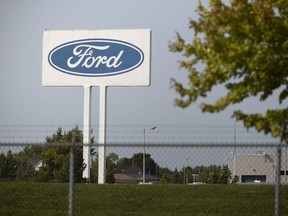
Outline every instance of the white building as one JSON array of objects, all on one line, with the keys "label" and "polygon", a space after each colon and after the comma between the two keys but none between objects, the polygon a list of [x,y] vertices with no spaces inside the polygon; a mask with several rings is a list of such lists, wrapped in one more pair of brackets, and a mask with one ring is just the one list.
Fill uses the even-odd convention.
[{"label": "white building", "polygon": [[[228,167],[232,173],[232,178],[237,175],[239,178],[239,183],[275,183],[276,176],[277,158],[277,154],[269,154],[263,151],[259,151],[254,154],[232,154],[233,158],[228,161]],[[281,178],[281,183],[283,184],[288,182],[288,159],[287,154],[281,154],[281,166],[280,170]]]}]

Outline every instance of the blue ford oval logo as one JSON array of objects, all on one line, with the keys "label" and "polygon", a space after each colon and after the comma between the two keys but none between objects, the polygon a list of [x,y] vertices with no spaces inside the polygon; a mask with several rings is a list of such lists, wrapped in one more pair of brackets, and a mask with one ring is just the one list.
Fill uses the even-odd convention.
[{"label": "blue ford oval logo", "polygon": [[107,39],[83,39],[62,44],[56,47],[49,53],[48,58],[49,64],[57,70],[73,75],[86,76],[91,77],[116,75],[128,72],[133,70],[141,65],[144,59],[144,55],[141,49],[134,45],[123,41]]}]

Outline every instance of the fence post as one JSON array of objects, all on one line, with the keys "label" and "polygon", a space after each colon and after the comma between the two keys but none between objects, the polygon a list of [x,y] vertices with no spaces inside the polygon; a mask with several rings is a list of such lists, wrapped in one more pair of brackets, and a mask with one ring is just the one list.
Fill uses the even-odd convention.
[{"label": "fence post", "polygon": [[70,161],[69,178],[69,216],[73,216],[74,214],[74,151],[75,137],[75,133],[73,133],[72,142],[69,146],[70,147],[70,151],[69,153],[70,157]]},{"label": "fence post", "polygon": [[279,144],[277,147],[277,153],[276,170],[275,188],[275,216],[280,216],[280,193],[281,175],[281,147]]}]

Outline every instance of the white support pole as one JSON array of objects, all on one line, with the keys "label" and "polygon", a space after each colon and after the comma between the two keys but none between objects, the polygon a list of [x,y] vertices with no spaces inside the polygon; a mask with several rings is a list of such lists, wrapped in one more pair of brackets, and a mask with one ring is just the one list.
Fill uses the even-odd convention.
[{"label": "white support pole", "polygon": [[98,158],[98,184],[105,184],[106,180],[106,107],[107,101],[106,97],[107,93],[107,86],[99,86],[99,94],[100,92],[99,101],[99,139]]},{"label": "white support pole", "polygon": [[145,178],[146,174],[145,170],[146,170],[145,166],[146,162],[145,159],[146,159],[145,144],[145,130],[146,130],[144,127],[144,139],[143,154],[143,171],[142,176],[143,174],[142,181],[144,184],[145,182]]},{"label": "white support pole", "polygon": [[83,159],[86,166],[83,172],[82,176],[87,179],[88,183],[90,180],[90,174],[91,162],[90,157],[91,151],[90,153],[91,145],[90,147],[91,133],[91,97],[92,87],[90,86],[84,86],[84,102],[83,121],[83,145],[84,143],[83,150]]}]

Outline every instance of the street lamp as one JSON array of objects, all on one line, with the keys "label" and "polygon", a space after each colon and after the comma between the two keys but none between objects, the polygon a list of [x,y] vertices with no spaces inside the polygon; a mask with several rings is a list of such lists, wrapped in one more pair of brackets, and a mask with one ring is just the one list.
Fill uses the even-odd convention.
[{"label": "street lamp", "polygon": [[151,128],[144,128],[144,142],[143,157],[143,177],[142,180],[143,178],[143,183],[145,183],[145,138],[146,130],[154,130],[158,127],[155,126]]}]

